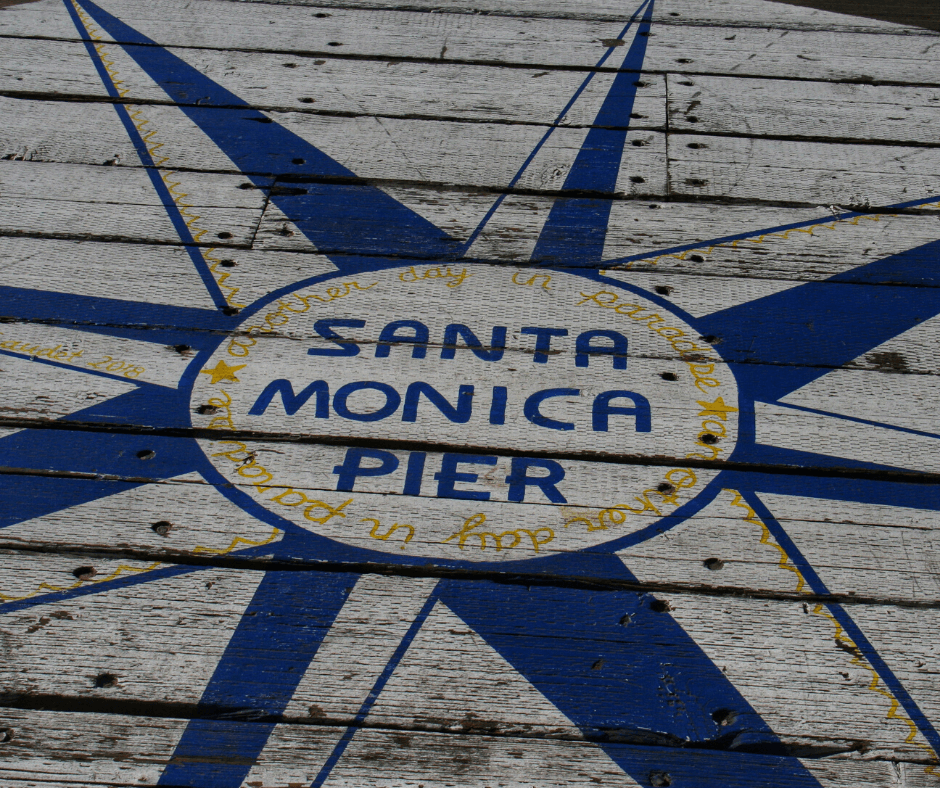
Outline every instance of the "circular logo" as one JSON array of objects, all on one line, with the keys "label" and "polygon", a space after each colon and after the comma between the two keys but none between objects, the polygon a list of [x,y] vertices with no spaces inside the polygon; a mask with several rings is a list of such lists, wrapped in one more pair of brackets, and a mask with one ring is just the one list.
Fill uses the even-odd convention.
[{"label": "circular logo", "polygon": [[581,549],[624,536],[669,515],[697,495],[718,471],[687,467],[686,461],[728,457],[737,436],[737,392],[732,373],[694,329],[656,303],[623,289],[568,274],[476,265],[409,266],[332,280],[301,288],[265,306],[223,342],[198,375],[193,392],[194,426],[228,432],[243,431],[304,438],[303,442],[202,440],[202,448],[221,474],[265,508],[312,532],[350,545],[408,556],[487,561],[516,560]]}]

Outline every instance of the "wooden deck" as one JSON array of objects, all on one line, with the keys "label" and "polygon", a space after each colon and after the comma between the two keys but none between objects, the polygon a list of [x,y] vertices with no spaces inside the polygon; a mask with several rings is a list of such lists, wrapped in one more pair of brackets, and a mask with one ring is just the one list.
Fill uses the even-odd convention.
[{"label": "wooden deck", "polygon": [[924,788],[940,783],[940,11],[926,3],[736,0],[532,0],[0,1],[0,788],[191,786],[198,788],[371,787]]}]

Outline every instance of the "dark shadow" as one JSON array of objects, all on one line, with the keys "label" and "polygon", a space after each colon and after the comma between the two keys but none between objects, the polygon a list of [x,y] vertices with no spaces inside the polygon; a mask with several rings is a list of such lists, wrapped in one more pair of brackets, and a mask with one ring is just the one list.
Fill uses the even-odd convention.
[{"label": "dark shadow", "polygon": [[916,26],[940,32],[940,4],[934,0],[778,0],[787,4],[832,12],[864,17],[911,26]]}]

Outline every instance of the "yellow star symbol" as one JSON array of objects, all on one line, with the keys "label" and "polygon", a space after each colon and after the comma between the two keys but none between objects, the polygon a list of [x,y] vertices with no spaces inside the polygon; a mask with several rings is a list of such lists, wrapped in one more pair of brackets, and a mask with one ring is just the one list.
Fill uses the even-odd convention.
[{"label": "yellow star symbol", "polygon": [[211,376],[211,384],[217,384],[222,381],[240,382],[234,373],[247,365],[229,366],[222,360],[219,361],[214,369],[203,369],[200,374],[206,374]]},{"label": "yellow star symbol", "polygon": [[697,403],[705,409],[699,413],[699,416],[711,416],[720,418],[723,421],[727,420],[727,413],[737,413],[738,409],[732,406],[724,404],[722,397],[718,397],[714,402],[697,401]]}]

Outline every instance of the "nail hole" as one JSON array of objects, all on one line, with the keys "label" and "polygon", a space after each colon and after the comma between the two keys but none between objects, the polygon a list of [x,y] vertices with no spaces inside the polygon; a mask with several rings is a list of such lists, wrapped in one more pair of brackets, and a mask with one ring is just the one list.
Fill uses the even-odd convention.
[{"label": "nail hole", "polygon": [[700,143],[689,143],[688,145],[687,143],[687,148],[694,149],[702,149],[708,147],[704,144]]},{"label": "nail hole", "polygon": [[675,373],[669,372],[663,372],[660,376],[663,380],[670,381],[677,381],[678,377]]},{"label": "nail hole", "polygon": [[668,773],[660,771],[650,772],[649,779],[650,785],[654,788],[664,788],[672,785],[672,778]]},{"label": "nail hole", "polygon": [[184,354],[189,351],[192,350],[191,346],[184,344],[178,344],[172,346],[174,351],[181,354]]},{"label": "nail hole", "polygon": [[645,183],[645,179],[643,177],[639,176],[631,176],[630,179],[631,182],[637,184]]},{"label": "nail hole", "polygon": [[254,184],[250,182],[248,182],[240,184],[238,188],[242,190],[248,190],[253,189],[255,188]]},{"label": "nail hole", "polygon": [[648,116],[643,115],[643,114],[635,112],[634,112],[629,115],[633,119],[644,119]]},{"label": "nail hole", "polygon": [[690,261],[697,263],[703,263],[705,260],[704,256],[697,254],[693,254],[689,256]]},{"label": "nail hole", "polygon": [[14,733],[13,729],[9,728],[2,728],[0,731],[0,743],[10,742],[14,737]]},{"label": "nail hole", "polygon": [[220,266],[228,268],[235,267],[237,264],[235,260],[229,259],[224,259],[220,261]]},{"label": "nail hole", "polygon": [[167,537],[174,526],[168,521],[162,520],[152,524],[151,528],[154,532],[163,537]]},{"label": "nail hole", "polygon": [[686,58],[681,58],[676,60],[677,63],[684,64],[689,64],[693,62],[693,60]]},{"label": "nail hole", "polygon": [[237,307],[226,306],[221,309],[223,314],[229,316],[237,315],[240,311]]},{"label": "nail hole", "polygon": [[719,709],[711,714],[712,719],[720,726],[726,726],[732,724],[737,720],[738,716],[737,712],[727,709]]},{"label": "nail hole", "polygon": [[676,12],[670,12],[669,15],[672,16],[676,17],[680,16],[680,14]]},{"label": "nail hole", "polygon": [[633,623],[634,614],[626,614],[620,619],[619,624],[624,627],[629,626]]},{"label": "nail hole", "polygon": [[293,159],[292,160],[292,164],[297,165],[302,165],[306,162],[303,158],[295,158]]},{"label": "nail hole", "polygon": [[647,86],[648,83],[646,83],[642,81],[636,81],[633,83],[635,87],[641,88]]},{"label": "nail hole", "polygon": [[296,68],[298,64],[294,63],[284,63],[283,66],[287,68]]},{"label": "nail hole", "polygon": [[643,37],[650,37],[652,34],[648,31],[642,31],[638,34]]},{"label": "nail hole", "polygon": [[697,116],[686,116],[686,121],[690,123],[695,123],[699,122],[699,120]]},{"label": "nail hole", "polygon": [[717,443],[719,439],[716,435],[709,433],[704,433],[700,438],[701,442],[708,445],[713,445]]},{"label": "nail hole", "polygon": [[637,139],[633,140],[632,140],[631,144],[635,147],[641,147],[645,145],[646,143],[645,141]]},{"label": "nail hole", "polygon": [[667,494],[667,495],[675,492],[675,487],[671,484],[667,482],[663,482],[658,485],[657,489],[660,493]]},{"label": "nail hole", "polygon": [[315,102],[315,99],[309,97],[299,98],[300,103],[310,104]]},{"label": "nail hole", "polygon": [[720,338],[714,335],[707,335],[699,336],[699,340],[709,344],[715,345],[720,343]]},{"label": "nail hole", "polygon": [[661,206],[657,204],[650,204],[649,207],[651,209],[659,209]]},{"label": "nail hole", "polygon": [[328,45],[332,47],[338,47],[344,45],[340,42],[328,42]]},{"label": "nail hole", "polygon": [[211,415],[215,414],[219,412],[219,408],[217,407],[206,404],[202,404],[196,408],[196,412],[201,415]]},{"label": "nail hole", "polygon": [[654,599],[650,604],[650,609],[656,612],[667,612],[673,609],[671,605],[667,602],[663,600]]},{"label": "nail hole", "polygon": [[94,686],[97,688],[107,688],[116,686],[118,682],[118,677],[114,674],[105,672],[97,675],[94,682]]},{"label": "nail hole", "polygon": [[224,231],[217,234],[217,238],[224,240],[230,240],[233,236],[231,232]]},{"label": "nail hole", "polygon": [[685,180],[685,184],[689,186],[698,187],[703,187],[707,185],[708,181],[705,179],[690,178]]},{"label": "nail hole", "polygon": [[72,571],[73,576],[77,579],[83,581],[89,580],[97,574],[97,570],[91,566],[79,566]]},{"label": "nail hole", "polygon": [[317,13],[313,15],[317,18],[326,18],[331,16],[332,15],[328,13],[324,13],[320,12],[322,13]]},{"label": "nail hole", "polygon": [[604,663],[604,659],[598,659],[591,665],[591,670],[599,670],[603,667]]},{"label": "nail hole", "polygon": [[260,117],[256,118],[254,117],[248,119],[250,120],[264,124],[269,124],[273,122],[271,118],[265,117]]},{"label": "nail hole", "polygon": [[721,570],[724,566],[724,561],[716,557],[712,557],[707,559],[703,561],[703,566],[708,569],[712,571],[716,571]]},{"label": "nail hole", "polygon": [[314,65],[322,65],[326,63],[326,61],[322,59],[319,59],[314,61]]},{"label": "nail hole", "polygon": [[153,459],[156,455],[155,451],[151,449],[144,449],[137,452],[136,456],[141,460],[149,460]]},{"label": "nail hole", "polygon": [[686,86],[693,86],[696,84],[692,81],[685,81],[680,83],[681,85]]},{"label": "nail hole", "polygon": [[673,288],[669,286],[664,286],[660,285],[655,287],[654,289],[656,293],[662,295],[666,295],[666,296],[670,295],[673,290]]}]

